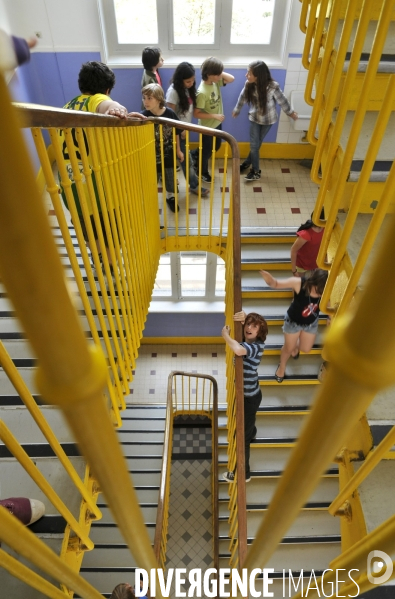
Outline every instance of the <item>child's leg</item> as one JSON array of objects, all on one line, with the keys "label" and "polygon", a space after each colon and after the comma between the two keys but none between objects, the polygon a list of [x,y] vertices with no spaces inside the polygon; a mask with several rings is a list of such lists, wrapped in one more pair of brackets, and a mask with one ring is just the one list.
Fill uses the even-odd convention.
[{"label": "child's leg", "polygon": [[165,179],[166,197],[170,197],[174,196],[175,189],[175,185],[174,180],[175,172],[174,167],[165,167]]},{"label": "child's leg", "polygon": [[[197,176],[195,170],[192,157],[191,152],[186,153],[186,143],[184,138],[180,137],[180,148],[184,156],[184,161],[180,163],[186,180],[187,185],[192,189],[197,189],[199,184]],[[187,169],[186,171],[187,160],[189,160],[189,178],[187,181]]]},{"label": "child's leg", "polygon": [[271,125],[260,125],[257,123],[250,121],[250,155],[251,159],[252,169],[257,172],[259,171],[259,151],[263,140],[267,134],[271,127]]},{"label": "child's leg", "polygon": [[249,478],[250,474],[250,444],[255,435],[255,430],[256,414],[262,399],[262,392],[259,390],[257,394],[251,397],[244,397],[244,423],[245,445],[245,466],[246,478]]},{"label": "child's leg", "polygon": [[[212,156],[213,146],[213,136],[202,135],[202,174],[208,173],[209,162]],[[221,145],[221,139],[215,136],[215,152],[217,152]],[[222,125],[220,124],[214,131],[222,130]]]}]

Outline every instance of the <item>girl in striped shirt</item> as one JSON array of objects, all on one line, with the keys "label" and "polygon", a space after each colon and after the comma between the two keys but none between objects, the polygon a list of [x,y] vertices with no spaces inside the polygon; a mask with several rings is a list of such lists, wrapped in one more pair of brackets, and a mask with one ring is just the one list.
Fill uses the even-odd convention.
[{"label": "girl in striped shirt", "polygon": [[[244,311],[236,313],[233,317],[235,321],[240,321],[244,325],[243,330],[243,342],[239,343],[234,339],[230,337],[230,327],[226,326],[222,328],[222,335],[225,341],[235,355],[243,357],[244,402],[244,425],[245,447],[245,469],[246,483],[251,480],[250,466],[249,462],[250,452],[250,444],[252,440],[256,435],[257,431],[255,424],[256,418],[256,414],[262,398],[262,394],[259,385],[257,369],[263,354],[266,339],[268,331],[268,326],[265,320],[261,315],[254,313],[246,315]],[[223,476],[226,482],[234,483],[235,473],[227,471]]]}]

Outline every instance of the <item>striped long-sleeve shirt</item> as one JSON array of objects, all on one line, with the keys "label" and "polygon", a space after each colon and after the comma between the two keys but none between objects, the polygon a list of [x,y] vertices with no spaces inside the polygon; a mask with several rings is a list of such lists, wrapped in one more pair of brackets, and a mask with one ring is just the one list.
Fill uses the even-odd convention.
[{"label": "striped long-sleeve shirt", "polygon": [[244,389],[244,397],[250,397],[256,395],[259,389],[258,375],[257,370],[263,354],[265,344],[261,341],[257,341],[252,343],[242,342],[241,345],[245,348],[247,353],[243,357],[243,367]]},{"label": "striped long-sleeve shirt", "polygon": [[[249,120],[262,125],[270,125],[276,123],[278,119],[276,108],[276,102],[287,115],[293,112],[288,100],[280,88],[279,84],[272,80],[267,89],[267,105],[265,114],[261,114],[258,109],[258,98],[255,90],[253,103],[250,105],[249,114]],[[246,84],[240,94],[236,105],[233,112],[237,113],[238,115],[242,107],[247,101],[246,96]]]}]

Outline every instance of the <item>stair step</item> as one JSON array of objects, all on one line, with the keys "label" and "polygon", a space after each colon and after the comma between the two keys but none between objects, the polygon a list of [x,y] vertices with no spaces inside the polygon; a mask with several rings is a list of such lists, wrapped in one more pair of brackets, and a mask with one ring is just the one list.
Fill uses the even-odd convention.
[{"label": "stair step", "polygon": [[[253,477],[250,482],[246,484],[246,490],[247,504],[268,504],[271,500],[278,483],[278,478],[263,478]],[[336,497],[339,491],[339,482],[337,476],[330,475],[321,478],[319,483],[309,498],[309,502],[330,502]],[[224,499],[228,497],[228,483],[221,481],[219,485],[219,497]]]},{"label": "stair step", "polygon": [[[39,488],[15,458],[8,458],[6,459],[0,459],[0,469],[1,491],[2,497],[31,497],[44,502],[46,515],[58,515],[57,511]],[[79,516],[81,497],[75,490],[75,488],[64,468],[59,468],[59,463],[57,459],[49,458],[35,458],[34,463],[37,468],[51,485],[54,490],[62,499],[71,512],[78,520]],[[85,469],[85,460],[81,457],[71,457],[70,460],[80,478],[84,481]]]},{"label": "stair step", "polygon": [[[94,552],[91,552],[92,556],[88,561],[84,556],[84,565],[95,565],[96,561],[95,554],[96,549],[105,549],[105,545],[125,545],[125,541],[119,529],[116,524],[104,523],[100,522],[96,523],[92,523],[90,537],[95,544]],[[154,543],[155,529],[155,523],[145,523],[151,542]]]},{"label": "stair step", "polygon": [[[281,544],[265,564],[265,568],[273,568],[281,573],[286,564],[287,569],[298,571],[304,570],[305,571],[324,569],[341,553],[341,542],[321,543],[313,542],[311,543],[300,543],[296,546],[292,544]],[[220,567],[224,567],[224,560],[230,557],[228,541],[219,541],[220,559]]]}]

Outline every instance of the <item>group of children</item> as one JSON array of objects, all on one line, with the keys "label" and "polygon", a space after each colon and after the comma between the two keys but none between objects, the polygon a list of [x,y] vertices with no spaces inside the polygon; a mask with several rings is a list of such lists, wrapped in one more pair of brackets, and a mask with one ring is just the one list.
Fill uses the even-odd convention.
[{"label": "group of children", "polygon": [[[225,118],[220,88],[234,81],[234,76],[223,71],[223,63],[215,57],[206,58],[201,67],[202,82],[196,89],[195,68],[188,62],[181,62],[175,70],[165,97],[159,70],[164,61],[159,48],[146,47],[142,55],[144,70],[142,81],[143,113],[131,112],[114,100],[109,95],[115,84],[115,76],[112,70],[101,62],[91,61],[82,65],[78,81],[81,94],[66,104],[64,108],[111,115],[121,118],[132,117],[142,119],[154,116],[191,123],[193,117],[198,118],[198,124],[217,131],[222,129],[222,124]],[[232,114],[235,118],[245,103],[249,104],[250,136],[250,154],[240,167],[241,171],[251,167],[245,178],[247,182],[260,179],[259,158],[259,148],[270,128],[277,120],[276,103],[293,118],[297,118],[278,84],[272,79],[267,65],[262,61],[255,61],[249,65],[244,86]],[[202,134],[202,150],[187,151],[185,131],[176,128],[176,156],[189,183],[189,191],[204,198],[209,195],[209,191],[199,183],[199,179],[210,184],[212,180],[208,165],[213,150],[217,151],[222,143],[219,137]],[[155,124],[157,176],[164,178],[167,206],[171,212],[179,211],[175,198],[176,180],[172,125],[163,124],[162,129],[162,142],[159,126]],[[87,244],[91,248],[72,169],[67,169],[83,235]],[[95,241],[100,258],[105,251],[112,269],[107,241],[104,237],[105,248],[100,246],[93,216],[92,206],[86,193]],[[70,160],[64,139],[61,139],[65,162],[70,165]],[[75,138],[76,155],[78,159],[78,142]],[[62,186],[62,195],[67,206],[66,195]],[[99,200],[97,202],[100,218],[102,213]]]},{"label": "group of children", "polygon": [[[284,342],[280,356],[280,362],[274,374],[274,378],[278,383],[282,383],[285,377],[285,368],[289,358],[298,359],[300,352],[309,353],[313,346],[318,329],[320,299],[323,293],[328,274],[328,272],[316,267],[313,271],[298,272],[299,276],[293,276],[283,279],[276,279],[267,271],[260,271],[261,276],[270,287],[276,289],[293,289],[293,300],[286,313],[283,326]],[[245,482],[251,481],[250,462],[250,444],[257,434],[256,421],[256,416],[262,397],[262,393],[259,387],[258,367],[263,354],[268,328],[266,320],[260,315],[256,313],[247,314],[242,310],[234,315],[234,320],[243,323],[243,342],[239,343],[230,336],[230,326],[225,326],[222,330],[222,337],[235,355],[243,357],[245,461]],[[235,479],[235,471],[228,471],[223,476],[227,482],[233,483]]]},{"label": "group of children", "polygon": [[[159,69],[164,62],[159,48],[148,47],[143,50],[142,59],[144,71],[141,83],[145,116],[161,116],[190,123],[193,117],[198,118],[198,124],[215,130],[221,130],[225,118],[221,92],[222,87],[234,81],[234,76],[224,71],[222,62],[214,57],[206,58],[201,67],[201,82],[196,90],[195,70],[192,64],[184,61],[177,66],[165,99]],[[259,168],[259,149],[265,137],[273,124],[277,122],[276,102],[283,111],[294,119],[298,118],[297,113],[292,110],[278,83],[273,80],[266,64],[262,61],[254,61],[249,66],[246,76],[247,80],[240,94],[231,116],[237,117],[244,103],[249,104],[250,136],[250,154],[240,167],[241,172],[250,168],[245,178],[247,182],[259,179],[261,172]],[[199,162],[199,150],[193,150],[186,158],[185,133],[177,132],[177,148],[176,153],[186,177],[186,159],[188,160],[190,192],[199,194],[198,176],[205,182],[211,183],[212,177],[208,169],[209,159],[213,149],[213,137],[209,135],[202,135],[201,165]],[[175,188],[174,164],[171,126],[163,133],[165,152],[164,162],[167,203],[172,212],[180,209],[175,204],[174,192]],[[159,139],[157,144],[157,161],[158,175],[162,169]],[[220,137],[215,137],[215,153],[222,143]],[[203,198],[210,193],[204,188],[200,190]],[[156,134],[159,138],[159,127]]]}]

